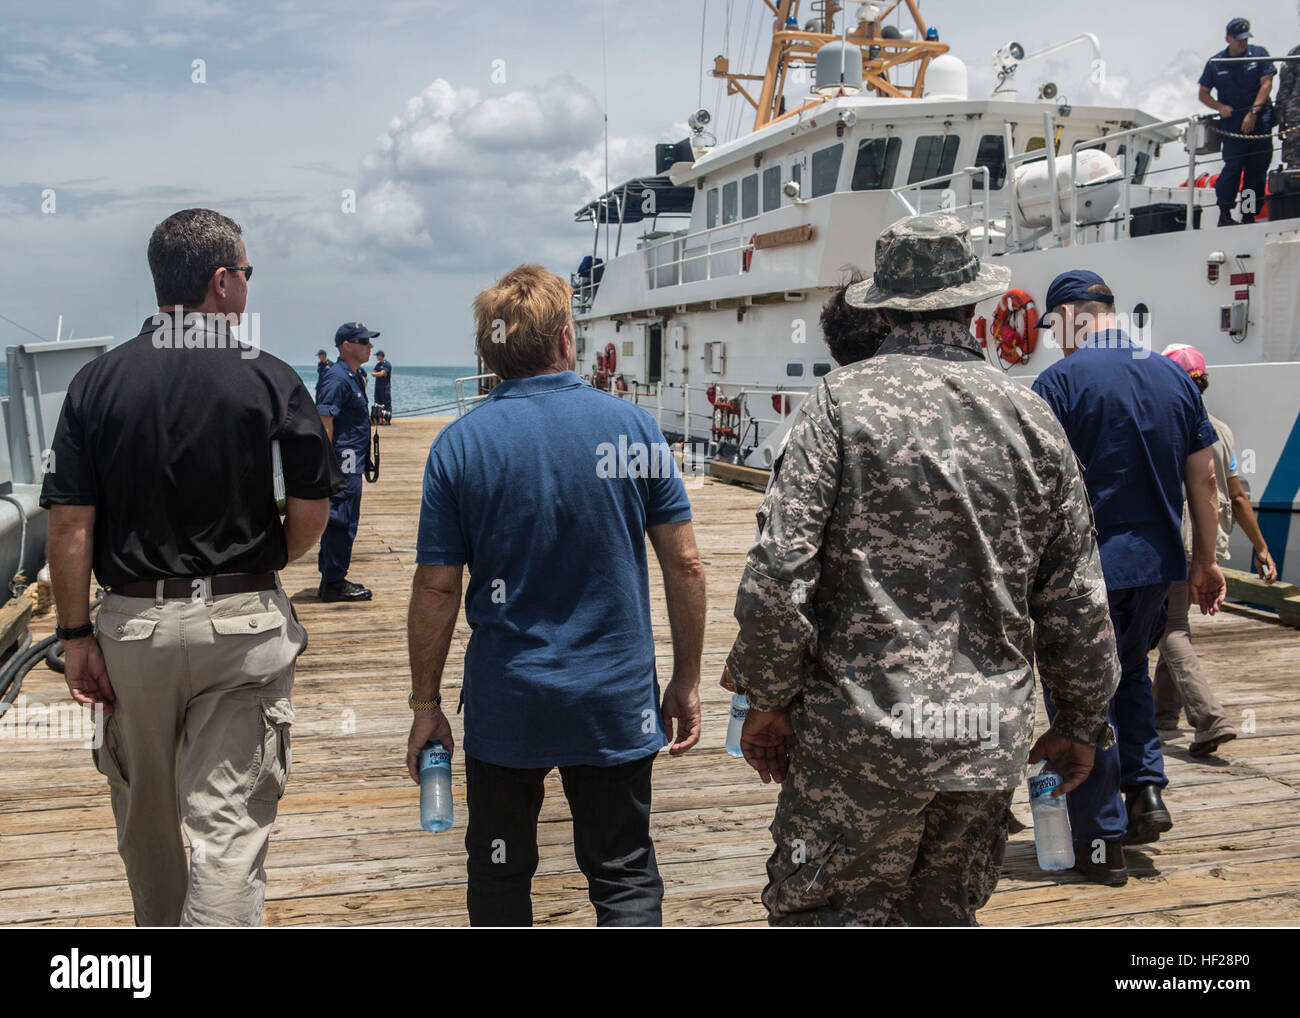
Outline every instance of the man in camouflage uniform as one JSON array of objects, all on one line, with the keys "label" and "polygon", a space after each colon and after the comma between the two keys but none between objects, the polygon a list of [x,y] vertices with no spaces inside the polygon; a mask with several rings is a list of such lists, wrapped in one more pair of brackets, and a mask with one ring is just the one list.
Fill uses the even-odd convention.
[{"label": "man in camouflage uniform", "polygon": [[[1275,106],[1282,142],[1282,162],[1287,169],[1295,170],[1300,169],[1300,59],[1294,59],[1282,63]],[[1300,58],[1300,46],[1295,46],[1287,55],[1293,58]],[[1297,1],[1297,15],[1300,16],[1300,0]]]},{"label": "man in camouflage uniform", "polygon": [[[850,306],[887,309],[893,330],[874,358],[830,372],[800,408],[779,474],[759,510],[761,537],[750,553],[735,605],[740,631],[726,664],[751,705],[741,742],[747,760],[765,780],[782,781],[763,900],[771,923],[782,925],[970,925],[996,884],[1005,843],[1007,808],[1027,762],[1050,757],[1070,790],[1087,776],[1096,744],[1113,740],[1105,710],[1118,679],[1115,648],[1086,490],[1065,435],[1045,403],[1023,386],[988,366],[968,329],[976,302],[1002,292],[1010,271],[979,264],[966,225],[951,215],[906,217],[885,230],[876,243],[876,276],[849,289]],[[1044,682],[1063,709],[1031,751],[1035,655]]]}]

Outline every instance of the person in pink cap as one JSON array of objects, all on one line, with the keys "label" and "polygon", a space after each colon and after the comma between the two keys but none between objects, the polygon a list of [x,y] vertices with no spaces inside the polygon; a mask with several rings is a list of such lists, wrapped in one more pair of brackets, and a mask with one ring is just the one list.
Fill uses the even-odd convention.
[{"label": "person in pink cap", "polygon": [[[1153,682],[1157,729],[1176,730],[1180,713],[1184,710],[1196,733],[1188,754],[1197,758],[1209,756],[1224,743],[1238,735],[1207,679],[1190,639],[1186,582],[1172,584],[1169,595],[1167,628],[1159,644],[1160,656]],[[1220,562],[1229,559],[1228,540],[1235,519],[1255,547],[1255,566],[1264,582],[1273,583],[1277,573],[1262,535],[1248,495],[1238,475],[1233,433],[1225,423],[1210,413],[1209,418],[1219,438],[1212,448],[1219,491],[1216,555]],[[1209,380],[1204,357],[1193,345],[1173,344],[1161,352],[1186,370],[1203,394],[1208,389]],[[1184,507],[1183,535],[1190,559],[1191,550],[1189,519]]]}]

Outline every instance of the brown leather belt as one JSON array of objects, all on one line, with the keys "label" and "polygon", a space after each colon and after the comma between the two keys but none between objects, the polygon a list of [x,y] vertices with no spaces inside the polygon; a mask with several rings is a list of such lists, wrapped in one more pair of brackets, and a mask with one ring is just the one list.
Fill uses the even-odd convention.
[{"label": "brown leather belt", "polygon": [[[196,590],[195,581],[206,581],[211,583],[211,596],[216,597],[231,594],[244,593],[277,589],[276,576],[272,571],[258,574],[237,574],[219,575],[211,577],[171,578],[163,580],[163,598],[168,599],[193,599]],[[157,581],[138,581],[109,588],[111,593],[128,597],[155,598],[157,594]]]}]

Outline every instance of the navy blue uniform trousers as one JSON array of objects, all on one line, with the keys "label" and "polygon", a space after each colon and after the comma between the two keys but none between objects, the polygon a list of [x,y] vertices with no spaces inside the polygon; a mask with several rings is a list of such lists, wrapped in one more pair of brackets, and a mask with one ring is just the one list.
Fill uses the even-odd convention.
[{"label": "navy blue uniform trousers", "polygon": [[[1254,196],[1254,206],[1243,206],[1241,213],[1255,215],[1262,210],[1266,195],[1266,179],[1272,156],[1272,135],[1261,135],[1257,141],[1224,137],[1222,147],[1224,165],[1215,184],[1217,206],[1229,209],[1236,203],[1239,185],[1244,193],[1249,190]],[[1239,125],[1235,130],[1240,131]]]},{"label": "navy blue uniform trousers", "polygon": [[332,583],[345,579],[349,568],[353,545],[358,526],[363,485],[362,473],[344,474],[348,486],[330,497],[329,521],[321,537],[318,566],[323,582]]},{"label": "navy blue uniform trousers", "polygon": [[[1068,794],[1068,809],[1073,837],[1077,840],[1122,838],[1129,822],[1121,792],[1144,784],[1167,785],[1160,740],[1155,723],[1153,689],[1148,667],[1148,655],[1164,631],[1169,583],[1164,583],[1108,592],[1109,610],[1114,629],[1121,670],[1119,685],[1110,703],[1108,718],[1116,733],[1116,746],[1096,751],[1093,769],[1083,784]],[[1045,689],[1044,701],[1050,719],[1057,713]]]}]

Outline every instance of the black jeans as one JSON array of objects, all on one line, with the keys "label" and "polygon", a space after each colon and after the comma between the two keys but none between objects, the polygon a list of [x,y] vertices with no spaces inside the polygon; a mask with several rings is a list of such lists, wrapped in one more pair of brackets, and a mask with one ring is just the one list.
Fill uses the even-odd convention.
[{"label": "black jeans", "polygon": [[[663,888],[649,831],[652,768],[656,753],[643,758],[614,766],[569,766],[560,768],[564,791],[572,812],[576,861],[588,882],[589,898],[596,910],[598,926],[661,926]],[[551,768],[510,768],[464,756],[469,814],[465,843],[468,854],[467,903],[471,926],[530,926],[532,922],[531,882],[538,865],[537,822],[544,796],[544,780]]]}]

